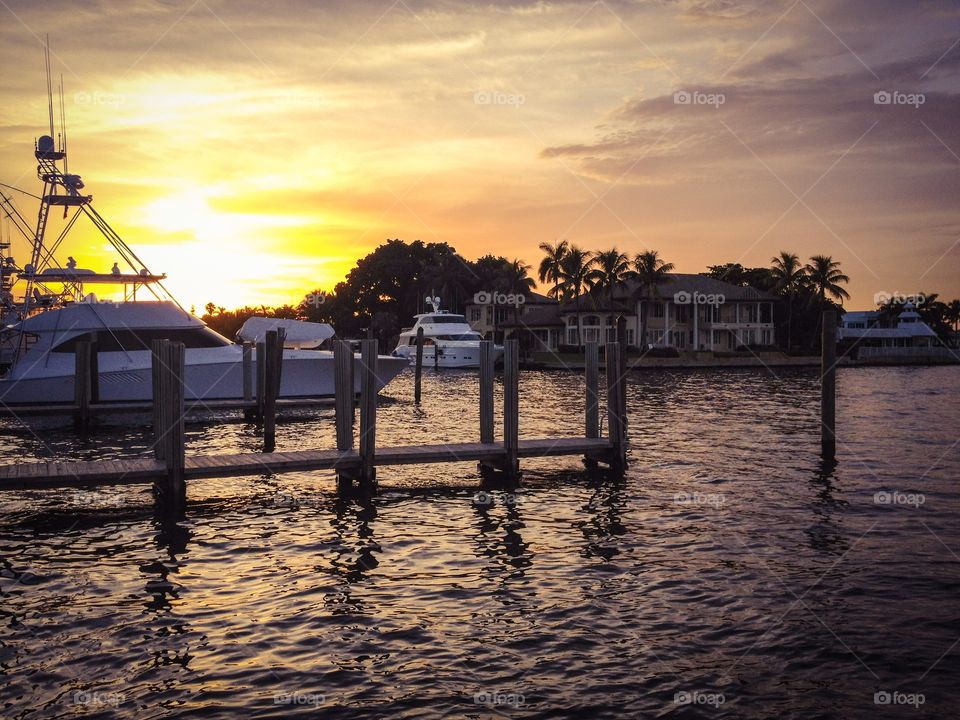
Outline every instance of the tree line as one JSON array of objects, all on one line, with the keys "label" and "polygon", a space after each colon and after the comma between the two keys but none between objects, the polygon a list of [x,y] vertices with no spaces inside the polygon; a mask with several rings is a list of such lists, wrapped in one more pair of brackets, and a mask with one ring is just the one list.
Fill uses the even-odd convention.
[{"label": "tree line", "polygon": [[[242,308],[230,311],[208,302],[202,320],[231,339],[246,319],[254,315],[328,322],[343,336],[358,336],[370,329],[383,343],[389,344],[417,313],[427,310],[423,302],[426,295],[440,295],[446,309],[460,313],[477,292],[529,293],[537,286],[530,274],[532,267],[521,260],[488,254],[472,261],[460,255],[447,243],[406,242],[392,238],[365,256],[332,291],[314,290],[297,306]],[[818,340],[821,311],[830,307],[841,309],[849,294],[843,285],[850,283],[839,262],[826,255],[813,255],[804,263],[795,252],[782,251],[765,267],[745,267],[736,262],[709,266],[705,275],[739,286],[751,286],[783,299],[774,306],[774,319],[779,345],[790,348],[814,348]],[[539,244],[543,254],[536,275],[551,297],[574,306],[578,312],[614,306],[614,297],[630,286],[630,302],[654,297],[655,290],[675,269],[653,249],[631,257],[617,249],[590,251],[565,241]],[[943,339],[956,336],[960,318],[960,299],[942,303],[934,293],[916,293],[924,301],[916,307],[920,315]],[[902,298],[891,298],[879,306],[884,317],[892,319],[902,310]],[[641,340],[646,337],[648,302],[641,303]]]}]

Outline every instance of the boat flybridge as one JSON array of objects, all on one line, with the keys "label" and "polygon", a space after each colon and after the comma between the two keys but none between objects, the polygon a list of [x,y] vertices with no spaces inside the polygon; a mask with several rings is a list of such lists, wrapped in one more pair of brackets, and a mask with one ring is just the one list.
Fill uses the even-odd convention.
[{"label": "boat flybridge", "polygon": [[[479,367],[481,334],[472,329],[463,315],[455,314],[440,309],[441,298],[428,296],[424,298],[434,311],[415,315],[415,323],[412,327],[403,329],[399,336],[398,344],[393,354],[410,362],[415,362],[418,329],[422,327],[424,331],[423,361],[425,365],[448,368],[470,368]],[[498,360],[503,351],[503,346],[494,346],[494,361]]]},{"label": "boat flybridge", "polygon": [[[79,341],[92,341],[96,349],[100,401],[144,401],[152,398],[151,344],[154,339],[168,339],[185,344],[185,396],[190,399],[238,399],[243,397],[242,346],[216,333],[178,303],[163,286],[166,275],[152,272],[92,206],[92,196],[81,193],[84,186],[80,176],[67,172],[65,132],[58,147],[53,138],[53,103],[50,99],[50,134],[37,139],[34,152],[43,189],[40,197],[18,190],[41,201],[36,227],[29,225],[10,196],[0,190],[0,209],[31,247],[30,263],[19,269],[10,254],[0,254],[2,281],[0,290],[3,318],[0,346],[4,371],[0,381],[0,403],[69,403],[74,397],[75,347]],[[289,342],[284,349],[280,397],[321,397],[334,395],[334,366],[332,353]],[[61,266],[55,254],[80,216],[88,218],[120,256],[107,273],[80,268],[72,256]],[[378,356],[377,370],[378,390],[400,373],[408,363],[393,356]],[[46,237],[51,208],[62,208],[65,223],[55,242],[47,246]],[[89,287],[121,286],[122,300],[99,300]],[[360,368],[355,366],[355,392],[359,392]],[[329,335],[319,323],[317,337]],[[22,297],[16,298],[16,287],[23,285]]]}]

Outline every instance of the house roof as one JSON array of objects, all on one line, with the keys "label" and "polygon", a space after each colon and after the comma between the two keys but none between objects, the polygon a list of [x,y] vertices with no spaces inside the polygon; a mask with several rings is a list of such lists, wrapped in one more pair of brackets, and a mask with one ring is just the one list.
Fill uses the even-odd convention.
[{"label": "house roof", "polygon": [[[743,301],[773,301],[779,299],[775,295],[750,286],[744,287],[713,278],[706,275],[690,273],[670,273],[666,282],[656,285],[655,296],[661,299],[670,299],[679,292],[723,295],[726,300]],[[623,297],[632,297],[640,285],[635,281],[628,281],[617,295]]]},{"label": "house roof", "polygon": [[556,302],[551,300],[553,304],[547,305],[539,305],[525,308],[521,316],[515,320],[511,316],[499,325],[504,328],[535,326],[539,327],[550,326],[563,326],[564,324],[560,317],[560,306]]}]

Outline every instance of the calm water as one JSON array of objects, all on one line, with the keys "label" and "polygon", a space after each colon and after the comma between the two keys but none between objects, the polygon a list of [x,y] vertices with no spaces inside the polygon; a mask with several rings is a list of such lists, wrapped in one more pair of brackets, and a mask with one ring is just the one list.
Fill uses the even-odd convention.
[{"label": "calm water", "polygon": [[[493,490],[491,506],[474,501],[479,478],[472,464],[380,469],[382,492],[370,508],[336,500],[329,472],[193,482],[187,519],[174,525],[154,519],[147,489],[5,493],[0,503],[0,717],[507,717],[955,717],[960,687],[960,447],[960,368],[839,370],[839,465],[824,469],[819,462],[818,390],[814,371],[648,371],[630,378],[632,465],[623,481],[585,473],[577,458],[524,462],[524,481],[515,494]],[[425,378],[423,406],[413,406],[410,376],[401,376],[388,390],[378,425],[382,444],[475,438],[476,377],[450,372]],[[120,423],[85,439],[40,420],[28,428],[5,425],[1,462],[37,457],[108,458],[148,451],[149,429]],[[573,374],[525,372],[521,378],[522,436],[580,431],[583,382]],[[188,448],[200,451],[256,450],[260,442],[253,426],[235,421],[189,425]],[[333,445],[332,414],[324,411],[278,427],[278,450]],[[889,693],[896,705],[876,706],[874,693]]]}]

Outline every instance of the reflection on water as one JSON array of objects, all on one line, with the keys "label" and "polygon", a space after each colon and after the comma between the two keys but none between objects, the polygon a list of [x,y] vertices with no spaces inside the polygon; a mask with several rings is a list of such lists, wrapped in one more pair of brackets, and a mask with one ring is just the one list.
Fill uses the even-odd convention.
[{"label": "reflection on water", "polygon": [[[187,517],[178,523],[155,516],[149,492],[142,488],[10,493],[0,498],[0,717],[287,717],[301,713],[326,717],[859,717],[891,712],[917,717],[949,717],[960,670],[956,619],[960,574],[957,476],[960,374],[955,368],[842,370],[838,380],[839,461],[820,462],[816,375],[811,371],[637,372],[629,380],[631,467],[622,480],[585,469],[578,458],[523,461],[524,477],[517,487],[484,483],[473,463],[380,469],[381,494],[366,506],[339,499],[328,472],[194,482]],[[477,377],[465,372],[425,373],[423,404],[414,407],[410,378],[400,377],[382,406],[377,431],[384,445],[476,438]],[[149,429],[123,419],[84,439],[50,421],[4,429],[6,463],[22,457],[105,458],[149,452]],[[583,379],[563,373],[528,372],[521,377],[521,435],[530,437],[581,431]],[[261,442],[253,425],[191,421],[187,445],[201,452],[256,450]],[[324,409],[278,425],[277,450],[333,446],[332,414]],[[924,698],[917,708],[877,708],[878,691]]]}]

